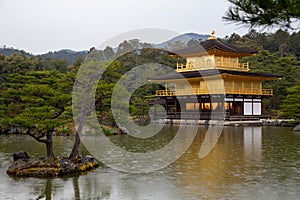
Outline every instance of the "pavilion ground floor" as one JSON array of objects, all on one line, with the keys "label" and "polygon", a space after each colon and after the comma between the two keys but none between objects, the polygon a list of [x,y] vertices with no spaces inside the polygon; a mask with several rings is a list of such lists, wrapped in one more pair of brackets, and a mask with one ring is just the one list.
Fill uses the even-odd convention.
[{"label": "pavilion ground floor", "polygon": [[264,118],[268,118],[269,116],[262,115],[262,100],[263,96],[257,95],[243,95],[218,94],[214,95],[207,95],[173,96],[160,96],[156,97],[156,100],[150,102],[150,106],[154,106],[153,119],[169,119],[200,120],[235,120],[258,120]]}]

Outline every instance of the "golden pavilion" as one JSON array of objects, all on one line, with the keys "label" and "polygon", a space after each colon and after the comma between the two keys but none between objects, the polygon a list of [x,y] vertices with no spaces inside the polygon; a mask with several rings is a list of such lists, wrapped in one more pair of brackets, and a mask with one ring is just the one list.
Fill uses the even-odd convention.
[{"label": "golden pavilion", "polygon": [[[177,68],[174,73],[153,77],[149,81],[153,83],[163,83],[165,86],[163,90],[156,91],[156,100],[149,103],[154,106],[155,119],[163,118],[172,119],[191,119],[195,120],[200,119],[208,120],[212,119],[239,120],[256,120],[267,116],[262,116],[262,99],[273,95],[273,89],[264,89],[262,85],[263,81],[280,79],[280,76],[268,74],[250,72],[249,63],[240,63],[239,59],[246,56],[253,56],[258,51],[245,48],[241,48],[230,45],[218,39],[213,32],[207,40],[200,43],[169,54],[172,56],[178,56],[184,58],[186,62],[181,64],[177,63]],[[158,104],[164,107],[165,112],[155,108]],[[211,114],[214,113],[214,118]]]}]

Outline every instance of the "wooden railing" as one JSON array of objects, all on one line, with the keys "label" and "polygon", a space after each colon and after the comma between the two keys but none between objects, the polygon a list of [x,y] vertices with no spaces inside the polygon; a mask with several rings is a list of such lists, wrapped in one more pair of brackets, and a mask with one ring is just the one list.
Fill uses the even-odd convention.
[{"label": "wooden railing", "polygon": [[238,67],[239,69],[248,71],[249,69],[249,63],[248,62],[246,63],[239,63]]},{"label": "wooden railing", "polygon": [[156,96],[175,96],[175,92],[174,91],[166,90],[157,90],[156,92]]},{"label": "wooden railing", "polygon": [[272,96],[273,94],[273,89],[262,89],[262,95]]},{"label": "wooden railing", "polygon": [[195,66],[196,65],[190,64],[185,64],[177,63],[177,70],[175,71],[180,72],[189,71],[205,69],[213,68],[214,69],[223,69],[234,70],[245,71],[249,71],[249,64],[248,62],[246,63],[239,63],[236,65],[232,65],[224,63],[216,63],[216,64],[212,66],[208,66],[203,63],[204,64],[199,64]]},{"label": "wooden railing", "polygon": [[217,90],[217,89],[209,91],[209,90],[205,89],[195,88],[192,90],[183,89],[174,91],[168,90],[157,90],[156,92],[156,96],[174,96],[179,95],[177,96],[187,95],[191,95],[218,94],[233,94],[254,95],[261,95],[272,96],[273,94],[273,90],[271,89],[264,89],[246,88],[242,89],[236,88],[226,88]]},{"label": "wooden railing", "polygon": [[187,71],[198,70],[200,69],[196,69],[193,65],[187,64],[185,64],[177,63],[177,72]]}]

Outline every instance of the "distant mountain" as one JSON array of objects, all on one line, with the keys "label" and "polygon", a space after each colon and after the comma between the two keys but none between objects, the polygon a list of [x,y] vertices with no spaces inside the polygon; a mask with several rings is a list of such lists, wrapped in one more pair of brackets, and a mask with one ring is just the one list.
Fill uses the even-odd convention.
[{"label": "distant mountain", "polygon": [[0,54],[9,56],[15,53],[23,54],[28,57],[32,56],[33,55],[29,53],[24,51],[24,50],[15,49],[12,47],[8,48],[2,47],[4,48],[0,48]]},{"label": "distant mountain", "polygon": [[63,50],[53,52],[49,52],[45,54],[41,54],[41,57],[45,59],[47,58],[56,59],[64,59],[70,64],[74,62],[75,62],[78,57],[83,57],[87,56],[88,52],[89,51],[75,51],[67,49],[63,49]]},{"label": "distant mountain", "polygon": [[151,44],[156,48],[167,48],[170,44],[178,42],[184,43],[182,44],[186,45],[192,39],[196,41],[203,41],[207,40],[207,38],[211,35],[207,35],[192,33],[186,33],[181,35],[180,35],[173,38],[169,40],[159,44]]},{"label": "distant mountain", "polygon": [[[151,44],[154,48],[169,49],[175,44],[175,47],[178,42],[184,46],[186,46],[188,42],[192,39],[196,41],[202,40],[202,41],[206,40],[210,36],[208,35],[199,34],[193,33],[184,33],[186,34],[179,35],[167,41],[157,44]],[[77,58],[87,56],[89,51],[75,51],[68,49],[62,49],[62,50],[51,52],[51,51],[47,53],[39,55],[44,59],[48,58],[55,59],[64,59],[70,64],[76,61]],[[29,53],[22,50],[15,49],[11,47],[12,48],[8,48],[2,47],[4,48],[0,48],[0,54],[9,55],[10,55],[14,53],[20,53],[24,54],[29,57],[29,56],[33,56],[35,55]],[[117,50],[117,47],[112,49],[116,54]]]},{"label": "distant mountain", "polygon": [[[67,49],[63,49],[58,51],[45,53],[46,54],[41,54],[40,56],[45,59],[47,58],[58,59],[65,59],[68,63],[69,64],[74,62],[77,58],[81,56],[85,57],[88,53],[88,51],[75,51]],[[34,56],[34,55],[24,51],[24,50],[15,49],[11,47],[9,48],[0,48],[0,54],[4,55],[9,56],[15,53],[22,54],[23,54],[27,57]]]},{"label": "distant mountain", "polygon": [[[63,49],[63,50],[56,51],[54,52],[50,52],[43,54],[39,55],[44,59],[48,58],[55,59],[64,59],[66,60],[68,64],[70,64],[76,61],[77,58],[81,56],[83,57],[87,56],[88,52],[89,51],[75,51],[67,49]],[[0,54],[9,56],[15,53],[22,54],[23,54],[28,57],[33,56],[35,56],[34,55],[24,51],[24,50],[15,49],[12,47],[7,48],[3,47],[4,48],[0,48]]]},{"label": "distant mountain", "polygon": [[186,44],[192,39],[196,41],[202,40],[201,41],[207,40],[207,38],[211,35],[207,35],[192,33],[186,33],[181,35],[180,35],[170,40],[170,42],[175,41],[180,41],[184,43],[185,44]]}]

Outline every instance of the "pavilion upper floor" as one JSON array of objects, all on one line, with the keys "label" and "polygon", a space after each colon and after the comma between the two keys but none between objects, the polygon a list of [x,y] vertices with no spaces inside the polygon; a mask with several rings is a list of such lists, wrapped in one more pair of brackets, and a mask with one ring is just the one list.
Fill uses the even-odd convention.
[{"label": "pavilion upper floor", "polygon": [[248,61],[247,63],[243,63],[239,62],[239,58],[238,57],[234,57],[217,55],[204,55],[202,56],[197,56],[187,57],[185,63],[177,63],[177,66],[176,71],[179,72],[192,71],[197,70],[218,69],[222,69],[242,71],[248,71],[250,70]]},{"label": "pavilion upper floor", "polygon": [[164,75],[153,78],[150,82],[154,82],[164,84],[164,89],[156,91],[156,96],[167,96],[190,95],[199,95],[222,94],[247,95],[260,95],[273,96],[273,90],[268,88],[263,88],[263,81],[272,80],[276,80],[280,78],[280,76],[266,74],[262,74],[250,72],[229,70],[213,70],[204,70],[183,72]]}]

